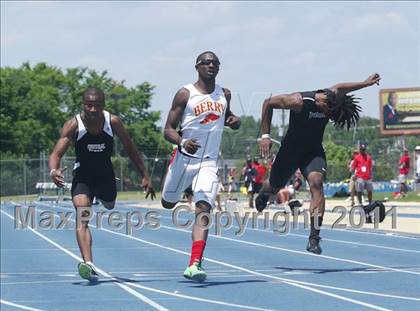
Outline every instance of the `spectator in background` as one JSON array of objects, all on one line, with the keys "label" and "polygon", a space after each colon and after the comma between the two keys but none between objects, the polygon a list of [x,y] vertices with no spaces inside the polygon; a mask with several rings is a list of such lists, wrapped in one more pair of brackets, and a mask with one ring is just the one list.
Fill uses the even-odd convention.
[{"label": "spectator in background", "polygon": [[348,167],[350,172],[349,189],[350,196],[351,202],[351,207],[353,207],[355,205],[354,198],[356,194],[355,185],[356,180],[355,171],[353,168],[354,159],[357,154],[358,154],[358,150],[354,150],[353,152],[351,161],[349,163]]},{"label": "spectator in background", "polygon": [[407,181],[410,168],[410,160],[409,153],[407,148],[404,148],[403,153],[403,154],[400,158],[398,163],[399,173],[400,192],[400,196],[404,197],[407,193],[408,189],[407,185]]},{"label": "spectator in background", "polygon": [[[216,202],[216,209],[220,212],[222,211],[221,202],[221,195],[220,193],[225,191],[225,189],[222,182],[219,180],[217,193],[216,196],[215,200]],[[220,177],[221,173],[219,170],[219,175]]]},{"label": "spectator in background", "polygon": [[296,198],[296,195],[303,183],[302,179],[302,175],[299,169],[298,169],[290,180],[288,185],[285,187],[279,190],[277,194],[277,201],[278,203],[288,205],[289,201]]},{"label": "spectator in background", "polygon": [[251,200],[253,203],[253,198],[254,194],[258,194],[262,187],[265,177],[267,171],[266,167],[259,163],[257,157],[253,159],[252,167],[253,167],[255,171],[255,175],[253,181],[254,184],[253,191],[251,194]]},{"label": "spectator in background", "polygon": [[416,160],[416,171],[415,175],[416,179],[416,183],[420,183],[420,145],[418,146],[416,146],[415,150],[417,159]]},{"label": "spectator in background", "polygon": [[249,208],[253,208],[254,207],[253,202],[253,196],[255,184],[254,186],[254,180],[256,173],[256,171],[252,164],[252,160],[248,159],[246,163],[246,164],[242,170],[242,174],[244,181],[244,186],[246,187],[248,195],[249,201]]},{"label": "spectator in background", "polygon": [[228,198],[231,199],[231,193],[237,191],[236,178],[236,168],[234,167],[232,168],[230,168],[228,174],[227,178],[228,184]]},{"label": "spectator in background", "polygon": [[393,125],[398,123],[398,114],[396,110],[396,105],[398,100],[397,95],[395,92],[390,92],[388,95],[388,102],[383,108],[383,115],[384,125],[386,129],[386,125]]},{"label": "spectator in background", "polygon": [[362,205],[362,192],[366,189],[368,196],[368,200],[369,204],[372,203],[373,188],[372,181],[372,174],[373,162],[371,156],[367,153],[366,148],[366,144],[362,143],[359,147],[359,153],[355,156],[353,160],[352,169],[355,170],[356,182],[355,187],[356,185],[356,191],[359,204]]}]

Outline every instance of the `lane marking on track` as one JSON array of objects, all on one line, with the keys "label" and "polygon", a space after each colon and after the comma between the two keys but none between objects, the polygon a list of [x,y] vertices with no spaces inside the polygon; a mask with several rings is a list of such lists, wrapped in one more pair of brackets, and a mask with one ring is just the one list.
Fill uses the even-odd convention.
[{"label": "lane marking on track", "polygon": [[0,303],[2,304],[11,306],[17,308],[25,310],[34,311],[43,311],[43,310],[26,306],[18,304],[8,301],[1,299],[0,298]]},{"label": "lane marking on track", "polygon": [[[254,271],[241,267],[224,262],[211,259],[206,257],[206,261],[211,262],[255,275],[262,277],[283,281],[285,281],[284,283],[292,286],[297,287],[320,294],[355,304],[364,306],[372,309],[384,311],[389,311],[390,309],[385,308],[358,300],[335,294],[326,291],[320,290],[306,286],[301,284],[293,283],[294,280],[274,276],[261,273]],[[115,235],[121,236],[125,238],[132,239],[142,242],[149,245],[153,245],[157,247],[173,251],[174,252],[188,256],[189,256],[189,253],[170,247],[168,247],[155,243],[151,242],[132,236],[109,230],[105,228],[101,228],[101,230]],[[129,284],[132,286],[137,287],[142,285],[134,286],[138,284]],[[50,207],[49,205],[45,204],[40,204],[45,206]],[[179,231],[191,233],[190,232],[183,230]],[[142,286],[143,290],[147,287]],[[88,226],[94,227],[92,224]],[[307,284],[311,285],[310,283]]]},{"label": "lane marking on track", "polygon": [[[115,284],[124,290],[155,309],[161,311],[169,311],[167,309],[150,299],[134,290],[130,287],[126,285],[126,282],[121,282],[117,279],[113,279],[117,282]],[[79,262],[83,262],[83,259],[68,250],[57,243],[53,241],[44,235],[35,230],[30,227],[27,228],[38,236],[54,246]],[[109,274],[96,266],[95,266],[98,273],[106,277],[113,278]],[[0,209],[0,212],[8,217],[14,221],[14,217]]]},{"label": "lane marking on track", "polygon": [[[226,237],[215,235],[209,233],[208,236],[218,239],[221,239],[238,243],[255,246],[276,250],[280,250],[281,251],[294,253],[302,255],[328,259],[336,261],[346,262],[365,266],[382,269],[383,270],[390,270],[396,272],[405,273],[409,274],[420,275],[420,272],[413,271],[394,268],[380,265],[372,264],[364,262],[343,258],[335,257],[334,256],[320,255],[313,254],[309,252],[300,251],[279,247],[243,240],[240,240]],[[170,227],[163,225],[161,227],[169,230],[178,231],[190,234],[192,232],[182,229]]]},{"label": "lane marking on track", "polygon": [[[420,251],[418,250],[399,248],[385,246],[366,243],[354,242],[350,241],[333,239],[327,238],[322,238],[323,241],[329,241],[346,244],[350,244],[354,245],[371,247],[385,249],[400,251],[404,252],[419,253],[420,255]],[[246,230],[249,230],[273,234],[273,231],[255,228],[247,227],[246,226]],[[301,237],[306,239],[309,237],[301,234],[292,233],[288,233],[288,234],[283,236],[292,236]],[[171,217],[163,216],[161,216],[161,218],[166,219],[172,219]],[[232,224],[232,228],[239,229],[239,227]],[[185,219],[181,219],[183,220],[187,220],[186,217]]]},{"label": "lane marking on track", "polygon": [[[170,296],[191,300],[205,302],[213,304],[221,305],[243,309],[259,311],[275,311],[272,309],[262,308],[220,301],[212,299],[212,300],[207,299],[194,296],[184,295],[166,291],[144,286],[137,284],[133,284],[129,282],[122,282],[107,273],[99,268],[95,264],[96,271],[111,280],[115,281],[117,285],[122,285],[126,286],[128,285],[139,288],[149,291],[164,294]],[[58,244],[47,237],[39,233],[31,228],[27,227],[36,234],[41,236],[44,239],[63,251],[70,256],[82,262],[82,259],[76,255],[62,247]],[[10,215],[2,210],[0,211],[13,220],[15,219]],[[130,293],[136,293],[148,299],[148,298],[144,296],[130,288]],[[162,307],[162,309],[157,309],[164,311],[169,310]],[[74,222],[73,218],[70,220]],[[152,301],[149,299],[150,302],[154,302]],[[157,306],[161,306],[159,305],[156,303]]]},{"label": "lane marking on track", "polygon": [[[100,230],[104,230],[110,233],[114,234],[128,238],[135,239],[147,244],[155,246],[160,247],[188,255],[188,253],[171,248],[165,247],[158,244],[116,232],[103,228]],[[362,291],[363,294],[386,297],[395,298],[400,297],[400,299],[415,300],[417,301],[419,298],[385,294],[372,292]],[[217,236],[210,234],[208,235],[210,236],[240,243],[244,243],[259,246],[272,248],[276,249],[276,247],[257,243]],[[372,266],[376,268],[380,268],[386,272],[386,270],[391,271],[401,272],[401,270],[387,267],[358,262],[356,261],[350,260],[350,262],[355,263]],[[317,257],[321,256],[337,260],[337,258],[329,256],[311,254],[306,252],[296,251],[285,249],[293,252]],[[165,226],[160,226],[170,230],[174,230],[190,234],[191,232],[187,230],[177,228],[173,228]],[[327,285],[304,282],[300,282],[299,283],[312,286],[317,286],[322,287]],[[287,279],[276,277],[278,279],[285,280],[288,282],[299,282],[291,279]],[[346,290],[350,292],[355,292],[355,290],[341,288],[341,290]],[[207,261],[212,262],[212,259],[206,258]],[[338,258],[338,260],[343,260],[347,261],[347,259]],[[402,270],[403,271],[409,273],[413,271],[411,271]],[[255,272],[261,275],[266,275],[259,272]],[[232,268],[237,269],[237,266],[232,266]],[[252,273],[256,271],[247,270]],[[213,261],[214,263],[218,263],[217,261]],[[412,274],[420,274],[415,272]],[[49,205],[43,204],[49,207]],[[244,271],[248,269],[246,269],[240,271]],[[282,250],[284,248],[279,248]]]}]

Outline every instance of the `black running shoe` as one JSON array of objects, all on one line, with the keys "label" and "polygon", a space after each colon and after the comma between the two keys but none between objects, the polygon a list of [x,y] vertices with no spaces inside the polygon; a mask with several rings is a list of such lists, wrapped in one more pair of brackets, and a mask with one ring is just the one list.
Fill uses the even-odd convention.
[{"label": "black running shoe", "polygon": [[258,212],[262,212],[266,207],[270,196],[269,195],[265,195],[260,193],[256,198],[255,201],[255,206],[258,211]]},{"label": "black running shoe", "polygon": [[319,244],[321,239],[319,236],[314,236],[316,237],[309,237],[308,244],[306,250],[313,253],[317,254],[321,254],[322,252],[322,250]]},{"label": "black running shoe", "polygon": [[303,206],[302,202],[300,200],[294,199],[288,202],[288,206],[289,206],[293,214],[294,214],[294,213],[296,209],[299,213],[299,208]]}]

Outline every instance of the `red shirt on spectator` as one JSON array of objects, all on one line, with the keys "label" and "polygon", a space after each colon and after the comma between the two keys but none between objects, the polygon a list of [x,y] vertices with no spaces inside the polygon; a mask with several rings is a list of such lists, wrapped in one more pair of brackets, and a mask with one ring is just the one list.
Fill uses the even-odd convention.
[{"label": "red shirt on spectator", "polygon": [[361,178],[364,180],[368,180],[372,178],[372,160],[371,156],[367,153],[364,154],[360,153],[355,156],[353,161],[352,168],[355,169],[355,174],[357,178]]},{"label": "red shirt on spectator", "polygon": [[259,163],[255,163],[255,161],[252,165],[255,170],[256,170],[255,183],[260,184],[261,184],[264,182],[264,178],[267,170],[264,166]]},{"label": "red shirt on spectator", "polygon": [[399,171],[401,175],[407,175],[409,173],[410,163],[410,159],[408,155],[402,155],[399,161]]}]

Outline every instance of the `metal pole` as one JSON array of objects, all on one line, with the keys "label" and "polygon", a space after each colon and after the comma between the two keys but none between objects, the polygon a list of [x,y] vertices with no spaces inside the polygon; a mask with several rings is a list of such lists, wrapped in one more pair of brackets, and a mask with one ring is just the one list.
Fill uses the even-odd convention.
[{"label": "metal pole", "polygon": [[354,146],[357,130],[357,124],[356,124],[353,129],[353,144]]},{"label": "metal pole", "polygon": [[123,186],[123,159],[120,155],[120,187],[121,191],[124,191]]},{"label": "metal pole", "polygon": [[24,189],[24,195],[27,195],[27,183],[26,168],[26,161],[25,159],[21,160],[23,161],[23,171],[24,183],[23,181]]},{"label": "metal pole", "polygon": [[39,179],[41,182],[42,178],[42,152],[40,152],[39,155]]},{"label": "metal pole", "polygon": [[42,158],[43,172],[43,182],[46,182],[46,168],[45,157],[46,159],[45,154],[43,150],[42,154]]},{"label": "metal pole", "polygon": [[284,135],[285,121],[285,111],[286,110],[282,109],[282,135]]}]

